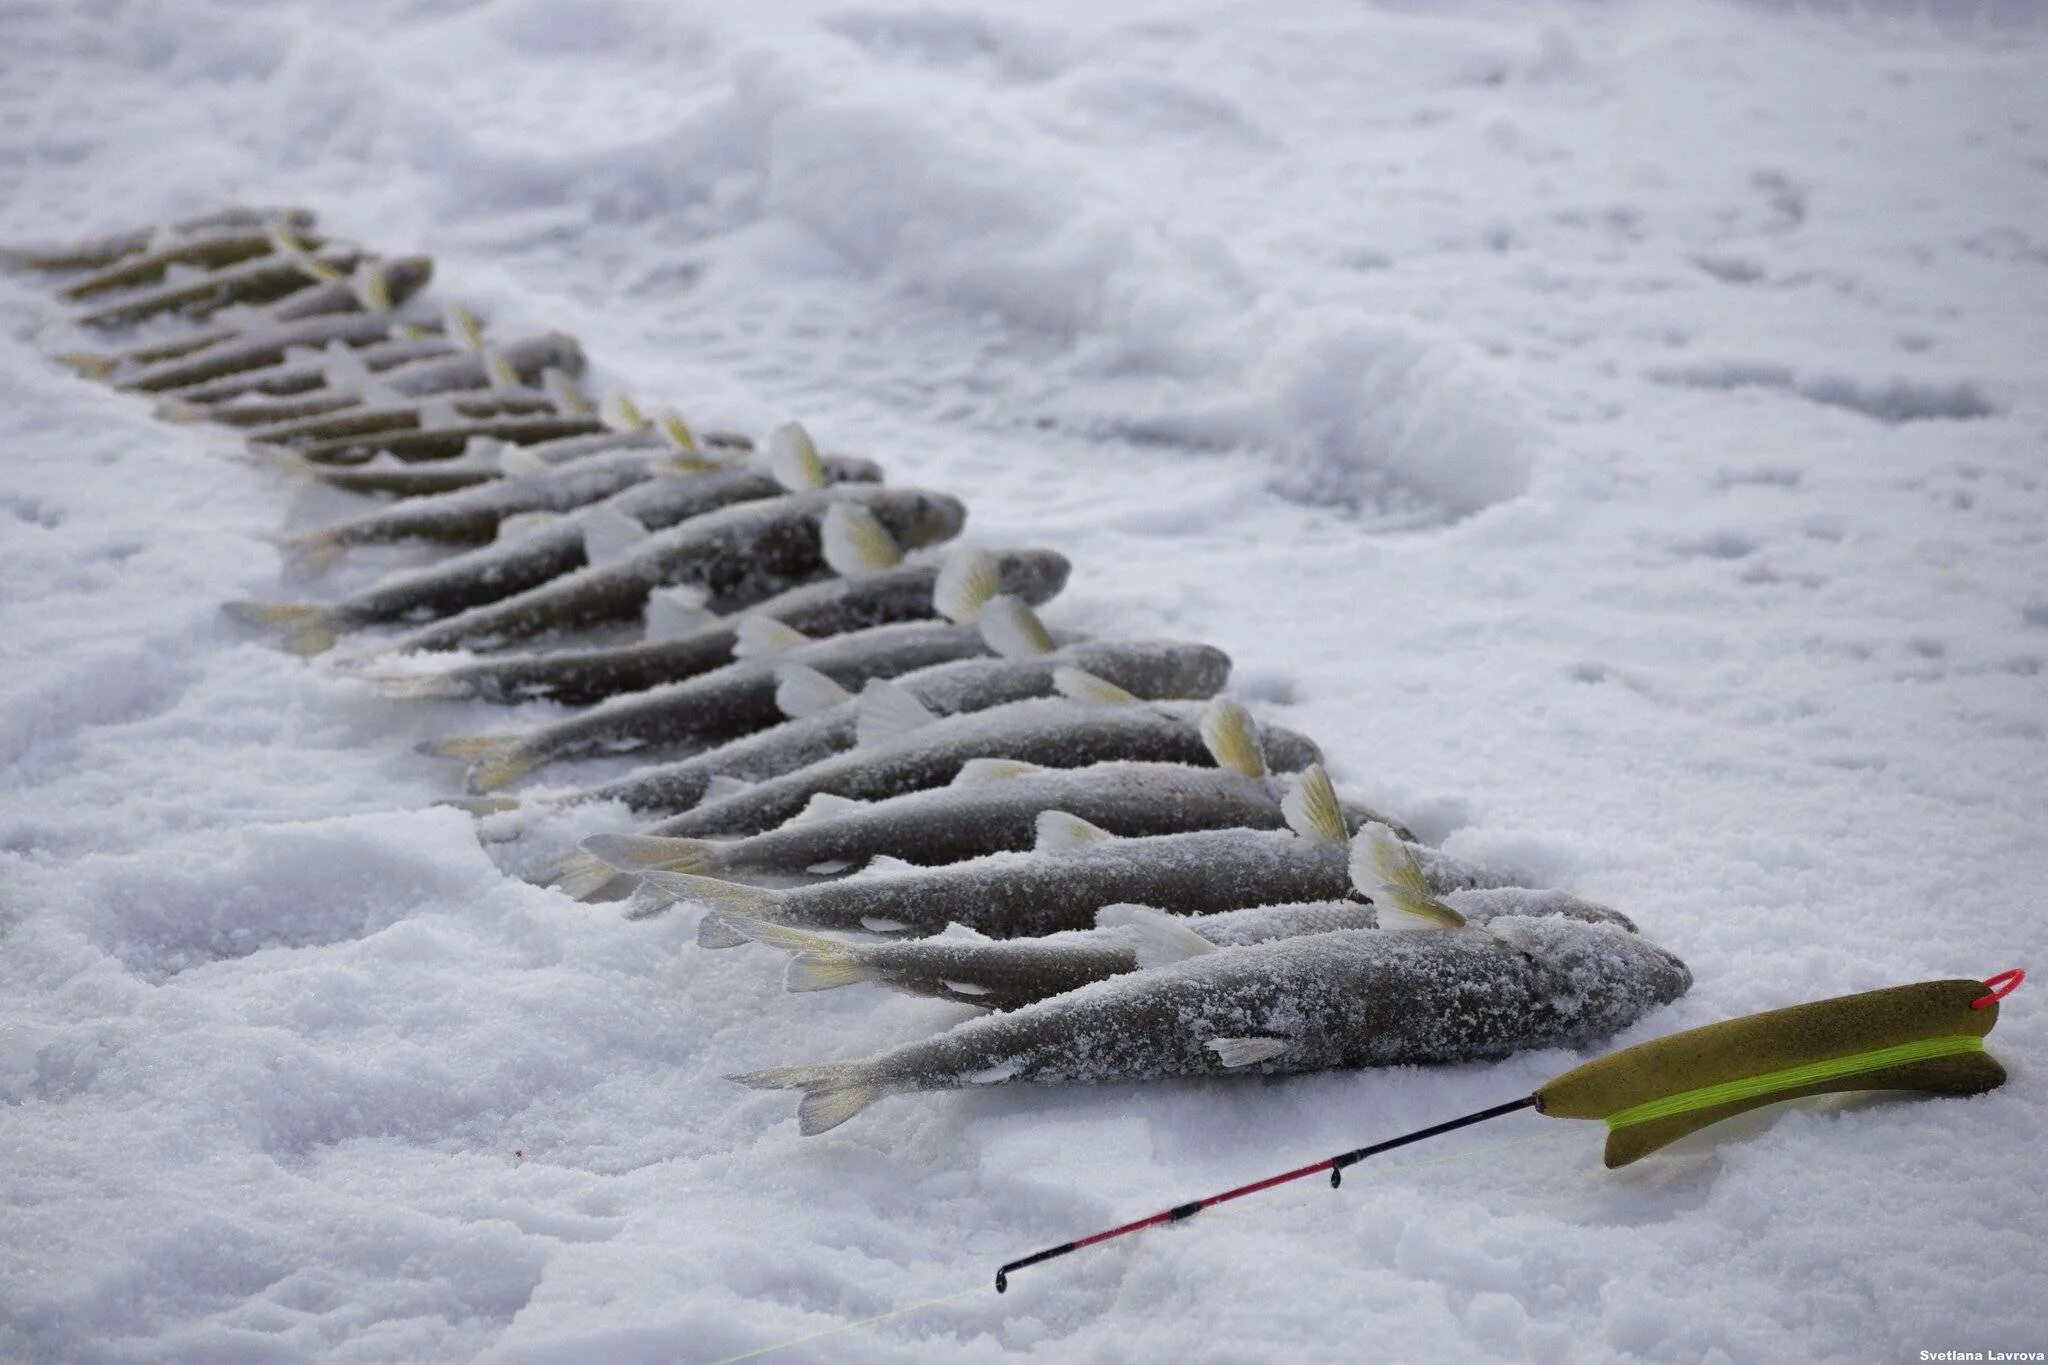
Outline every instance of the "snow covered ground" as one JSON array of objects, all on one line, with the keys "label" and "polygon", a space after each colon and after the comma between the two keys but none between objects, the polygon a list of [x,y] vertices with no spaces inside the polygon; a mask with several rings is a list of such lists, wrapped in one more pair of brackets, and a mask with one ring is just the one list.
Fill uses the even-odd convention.
[{"label": "snow covered ground", "polygon": [[[65,236],[237,200],[304,202],[344,233],[437,256],[441,290],[488,309],[499,332],[558,325],[581,336],[609,386],[751,431],[799,414],[828,442],[965,497],[982,543],[1048,543],[1078,564],[1059,624],[1223,644],[1261,712],[1318,736],[1345,783],[1466,856],[1620,906],[1692,964],[1697,988],[1629,1038],[1849,990],[2047,962],[2048,580],[2048,30],[2022,6],[1542,6],[760,3],[712,8],[612,0],[10,3],[0,6],[0,240]],[[684,916],[632,925],[501,874],[414,739],[503,721],[487,706],[412,712],[242,635],[219,604],[293,592],[267,535],[324,513],[214,432],[177,428],[49,363],[71,339],[34,281],[0,283],[0,1356],[36,1360],[713,1360],[976,1283],[1004,1259],[1181,1199],[1520,1093],[1575,1059],[1273,1081],[895,1098],[824,1138],[799,1139],[787,1097],[738,1090],[724,1072],[867,1052],[963,1017],[956,1007],[860,991],[786,997],[772,953],[700,953]],[[1922,1350],[2048,1349],[2045,1004],[2023,989],[1991,1041],[2013,1082],[1979,1101],[1806,1104],[1609,1174],[1594,1130],[1521,1115],[1326,1189],[1304,1184],[774,1359],[1914,1360]]]}]

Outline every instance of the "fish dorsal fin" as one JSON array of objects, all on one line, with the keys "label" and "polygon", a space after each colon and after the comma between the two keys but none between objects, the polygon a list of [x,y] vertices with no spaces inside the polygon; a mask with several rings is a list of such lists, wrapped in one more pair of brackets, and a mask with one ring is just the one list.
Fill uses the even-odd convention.
[{"label": "fish dorsal fin", "polygon": [[1281,808],[1288,827],[1304,839],[1342,844],[1348,837],[1348,830],[1333,787],[1324,768],[1319,763],[1311,765],[1301,773],[1282,799]]},{"label": "fish dorsal fin", "polygon": [[376,314],[390,313],[395,308],[390,279],[381,266],[365,260],[349,278],[350,288],[365,312]]},{"label": "fish dorsal fin", "polygon": [[983,641],[997,656],[1008,659],[1034,658],[1053,652],[1055,643],[1036,613],[1020,599],[1009,595],[995,595],[984,603],[977,618]]},{"label": "fish dorsal fin", "polygon": [[628,557],[650,538],[647,528],[635,518],[615,508],[599,507],[583,514],[581,519],[586,560],[593,566],[609,564]]},{"label": "fish dorsal fin", "polygon": [[1354,887],[1373,900],[1380,929],[1457,929],[1466,923],[1464,916],[1431,893],[1419,862],[1386,825],[1375,823],[1364,826],[1353,841],[1349,866]]},{"label": "fish dorsal fin", "polygon": [[565,518],[559,513],[537,510],[515,514],[502,518],[498,523],[496,540],[503,543],[519,540],[560,524]]},{"label": "fish dorsal fin", "polygon": [[1071,850],[1115,838],[1111,833],[1078,816],[1060,810],[1045,810],[1036,816],[1034,852],[1054,852]]},{"label": "fish dorsal fin", "polygon": [[750,659],[781,653],[813,642],[812,637],[774,618],[759,614],[743,617],[737,625],[732,653],[736,659]]},{"label": "fish dorsal fin", "polygon": [[1217,951],[1217,946],[1190,928],[1185,917],[1171,914],[1153,907],[1125,903],[1103,907],[1096,912],[1095,922],[1098,928],[1122,928],[1136,940],[1137,964],[1140,968],[1154,967]]},{"label": "fish dorsal fin", "polygon": [[502,391],[521,387],[521,380],[517,370],[503,353],[495,346],[484,344],[477,348],[478,360],[487,383],[492,389]]},{"label": "fish dorsal fin", "polygon": [[1063,666],[1054,670],[1052,682],[1055,692],[1060,696],[1077,701],[1129,704],[1139,700],[1135,695],[1115,684],[1077,667]]},{"label": "fish dorsal fin", "polygon": [[896,540],[871,510],[856,503],[835,502],[825,512],[821,526],[822,553],[826,564],[835,573],[846,577],[891,568],[902,561],[902,551]]},{"label": "fish dorsal fin", "polygon": [[506,444],[497,453],[497,464],[502,475],[509,479],[534,478],[555,472],[553,466],[525,446]]},{"label": "fish dorsal fin", "polygon": [[986,757],[967,759],[949,785],[958,786],[972,786],[1013,779],[1044,771],[1040,765],[1020,760]]},{"label": "fish dorsal fin", "polygon": [[708,780],[702,799],[706,803],[724,800],[738,795],[750,789],[754,783],[726,774],[715,774]]},{"label": "fish dorsal fin", "polygon": [[345,391],[364,392],[372,383],[372,374],[359,354],[340,340],[335,340],[328,343],[320,352],[323,377],[326,387]]},{"label": "fish dorsal fin", "polygon": [[1257,737],[1256,724],[1242,705],[1224,698],[1215,698],[1205,710],[1199,724],[1201,737],[1217,765],[1252,778],[1265,777],[1268,772]]},{"label": "fish dorsal fin", "polygon": [[819,792],[813,794],[802,809],[786,823],[790,825],[810,824],[838,818],[862,807],[867,803],[833,793]]},{"label": "fish dorsal fin", "polygon": [[885,679],[871,679],[859,696],[856,724],[856,742],[859,747],[872,747],[892,742],[936,721],[938,717],[904,687]]},{"label": "fish dorsal fin", "polygon": [[707,594],[702,588],[692,585],[681,585],[651,592],[643,612],[643,636],[649,643],[675,639],[701,629],[720,619],[706,606]]},{"label": "fish dorsal fin", "polygon": [[993,556],[978,549],[956,549],[947,556],[936,577],[934,587],[934,605],[941,616],[958,624],[972,624],[980,620],[985,605],[999,594],[1000,586],[999,566]]},{"label": "fish dorsal fin", "polygon": [[452,398],[442,395],[420,402],[418,409],[418,423],[421,429],[431,429],[463,425],[466,421]]},{"label": "fish dorsal fin", "polygon": [[648,420],[631,398],[622,391],[615,391],[606,397],[597,416],[608,427],[617,432],[630,433],[641,431],[649,425]]},{"label": "fish dorsal fin", "polygon": [[791,492],[800,492],[823,487],[827,481],[824,466],[814,443],[801,423],[789,422],[775,429],[768,440],[768,461],[771,474],[782,487]]},{"label": "fish dorsal fin", "polygon": [[1223,1067],[1234,1070],[1249,1067],[1275,1058],[1286,1051],[1293,1044],[1291,1039],[1253,1036],[1249,1037],[1219,1037],[1206,1042],[1203,1046],[1215,1055]]},{"label": "fish dorsal fin", "polygon": [[679,413],[672,408],[665,407],[658,412],[656,424],[660,432],[673,448],[684,453],[695,454],[701,449],[695,434]]},{"label": "fish dorsal fin", "polygon": [[473,312],[459,303],[450,302],[443,309],[444,332],[452,340],[465,349],[479,352],[485,345],[480,322]]},{"label": "fish dorsal fin", "polygon": [[841,705],[853,699],[852,694],[828,676],[811,666],[800,664],[783,664],[775,669],[776,684],[775,699],[778,708],[784,715],[793,719],[808,717]]},{"label": "fish dorsal fin", "polygon": [[[541,373],[541,385],[557,411],[573,416],[589,417],[594,413],[594,407],[578,382],[564,370],[556,366],[548,366]],[[518,381],[514,372],[513,383]]]}]

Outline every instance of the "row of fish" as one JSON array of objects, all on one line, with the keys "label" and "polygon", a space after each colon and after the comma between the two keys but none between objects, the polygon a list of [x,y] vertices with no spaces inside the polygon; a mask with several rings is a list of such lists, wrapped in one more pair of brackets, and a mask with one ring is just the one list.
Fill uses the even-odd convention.
[{"label": "row of fish", "polygon": [[[959,546],[967,508],[945,492],[888,485],[872,460],[822,452],[796,423],[765,440],[696,431],[675,412],[583,393],[581,348],[557,333],[496,344],[467,309],[427,307],[430,261],[382,256],[322,233],[306,210],[235,208],[158,228],[0,256],[18,267],[63,273],[84,330],[121,336],[125,348],[64,356],[81,373],[157,399],[165,419],[217,423],[289,475],[379,500],[356,515],[281,542],[299,573],[316,578],[354,547],[416,542],[443,555],[327,600],[229,603],[230,613],[404,701],[554,702],[559,719],[425,746],[465,765],[479,818],[531,832],[567,806],[607,802],[644,822],[637,831],[595,835],[548,872],[575,899],[618,898],[633,917],[696,905],[703,948],[761,944],[790,954],[784,984],[799,993],[866,982],[988,1011],[928,1040],[861,1061],[750,1072],[744,1084],[802,1090],[801,1131],[823,1132],[886,1094],[1025,1081],[1091,1081],[1465,1060],[1598,1041],[1689,988],[1687,969],[1616,912],[1559,893],[1521,888],[1420,844],[1390,816],[1339,798],[1309,737],[1257,719],[1225,695],[1230,659],[1197,641],[1086,639],[1042,620],[1071,570],[1054,550]],[[622,776],[581,788],[502,790],[564,762],[625,754],[649,761]]]}]

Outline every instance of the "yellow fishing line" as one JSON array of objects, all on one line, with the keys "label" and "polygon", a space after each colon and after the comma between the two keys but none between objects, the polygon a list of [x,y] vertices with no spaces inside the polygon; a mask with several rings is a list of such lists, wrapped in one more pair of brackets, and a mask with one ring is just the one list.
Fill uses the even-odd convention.
[{"label": "yellow fishing line", "polygon": [[1604,1120],[1610,1130],[1842,1078],[1912,1062],[1983,1049],[1983,1038],[1977,1034],[1926,1039],[1868,1052],[1853,1054],[1682,1092],[1616,1111]]}]

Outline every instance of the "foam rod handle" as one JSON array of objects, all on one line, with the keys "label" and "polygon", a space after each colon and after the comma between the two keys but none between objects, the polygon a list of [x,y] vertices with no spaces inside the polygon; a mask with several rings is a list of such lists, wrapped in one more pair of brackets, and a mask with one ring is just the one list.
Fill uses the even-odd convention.
[{"label": "foam rod handle", "polygon": [[1537,1109],[1550,1116],[1606,1120],[1610,1130],[1605,1157],[1608,1168],[1625,1165],[1703,1127],[1748,1110],[1798,1097],[1851,1090],[1913,1090],[1965,1096],[1993,1089],[2005,1080],[2004,1069],[1982,1049],[1982,1039],[1996,1023],[1998,1008],[1981,980],[1957,979],[1926,982],[1830,999],[1720,1022],[1621,1050],[1567,1072],[1535,1091]]}]

